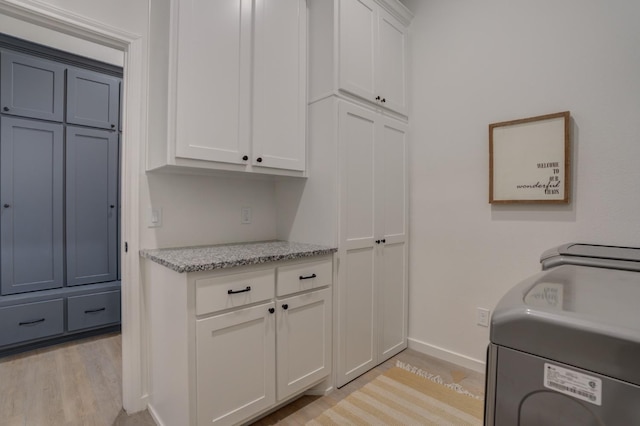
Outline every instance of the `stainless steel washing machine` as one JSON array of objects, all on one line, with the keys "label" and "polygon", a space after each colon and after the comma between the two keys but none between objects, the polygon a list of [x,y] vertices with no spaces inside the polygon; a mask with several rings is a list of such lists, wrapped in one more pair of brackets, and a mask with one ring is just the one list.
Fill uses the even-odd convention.
[{"label": "stainless steel washing machine", "polygon": [[485,417],[485,425],[533,425],[537,426],[570,425],[640,425],[640,249],[582,244],[567,244],[543,253],[541,260],[543,271],[515,286],[498,303],[492,316],[487,362]]}]

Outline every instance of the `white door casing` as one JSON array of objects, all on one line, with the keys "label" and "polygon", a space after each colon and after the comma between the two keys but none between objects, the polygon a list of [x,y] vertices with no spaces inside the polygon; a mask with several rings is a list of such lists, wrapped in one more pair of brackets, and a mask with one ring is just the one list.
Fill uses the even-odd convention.
[{"label": "white door casing", "polygon": [[123,123],[122,154],[122,217],[121,242],[128,242],[128,253],[121,246],[122,272],[122,319],[123,407],[129,414],[146,409],[146,383],[142,323],[139,248],[139,182],[141,145],[146,141],[147,127],[146,102],[147,80],[147,44],[146,35],[132,33],[68,11],[38,0],[21,1],[15,0],[0,0],[0,14],[83,40],[122,51],[124,55]]}]

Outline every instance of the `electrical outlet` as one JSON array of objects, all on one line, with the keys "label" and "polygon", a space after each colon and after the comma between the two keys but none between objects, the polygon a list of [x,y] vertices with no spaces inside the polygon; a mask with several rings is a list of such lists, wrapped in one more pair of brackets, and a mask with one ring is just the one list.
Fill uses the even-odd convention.
[{"label": "electrical outlet", "polygon": [[489,327],[490,314],[490,310],[485,308],[479,308],[478,306],[477,311],[477,325],[485,327]]},{"label": "electrical outlet", "polygon": [[244,224],[251,224],[252,218],[252,212],[251,207],[242,207],[241,210],[241,223]]}]

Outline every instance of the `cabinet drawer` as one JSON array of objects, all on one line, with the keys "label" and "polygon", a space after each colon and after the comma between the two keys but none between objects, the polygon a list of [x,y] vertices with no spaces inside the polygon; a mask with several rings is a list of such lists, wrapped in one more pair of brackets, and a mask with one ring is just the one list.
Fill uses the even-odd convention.
[{"label": "cabinet drawer", "polygon": [[55,299],[46,301],[30,303],[0,308],[0,346],[41,338],[63,333],[64,328],[63,315],[63,299]]},{"label": "cabinet drawer", "polygon": [[73,331],[87,328],[91,328],[120,322],[120,290],[69,297],[68,302],[67,311],[68,331]]},{"label": "cabinet drawer", "polygon": [[292,265],[278,267],[277,292],[277,296],[281,296],[315,288],[332,285],[332,277],[333,275],[331,258],[318,261],[308,262]]},{"label": "cabinet drawer", "polygon": [[196,294],[196,316],[251,304],[273,298],[274,294],[275,276],[273,269],[269,269],[200,279],[195,280]]}]

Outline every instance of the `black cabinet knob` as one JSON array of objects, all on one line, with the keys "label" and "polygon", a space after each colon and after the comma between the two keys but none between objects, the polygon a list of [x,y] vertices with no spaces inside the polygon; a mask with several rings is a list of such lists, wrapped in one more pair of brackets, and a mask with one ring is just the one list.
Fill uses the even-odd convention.
[{"label": "black cabinet knob", "polygon": [[113,209],[115,208],[115,205],[111,204],[113,205],[110,205],[110,208]]},{"label": "black cabinet knob", "polygon": [[10,206],[10,204],[6,204],[6,203],[2,206],[5,208],[9,208]]},{"label": "black cabinet knob", "polygon": [[376,244],[380,244],[381,242],[381,240],[376,240],[375,242]]},{"label": "black cabinet knob", "polygon": [[282,307],[285,311],[286,310],[288,309],[288,304],[283,304]]},{"label": "black cabinet knob", "polygon": [[247,161],[249,157],[246,155],[245,154],[242,158],[243,161]]},{"label": "black cabinet knob", "polygon": [[115,128],[115,124],[111,124],[111,127],[112,129]]},{"label": "black cabinet knob", "polygon": [[263,161],[262,157],[259,157],[255,160],[259,163],[261,163]]},{"label": "black cabinet knob", "polygon": [[5,106],[4,108],[3,106],[3,110],[6,111],[4,112],[9,111],[9,107]]},{"label": "black cabinet knob", "polygon": [[271,315],[272,314],[275,312],[275,309],[273,308],[269,308],[268,311]]},{"label": "black cabinet knob", "polygon": [[378,95],[375,99],[375,100],[380,101],[381,99],[380,95],[379,97]]},{"label": "black cabinet knob", "polygon": [[386,239],[382,239],[381,241],[382,243],[386,243]]},{"label": "black cabinet knob", "polygon": [[384,99],[383,97],[381,100],[382,103],[385,103],[386,101],[385,97]]}]

